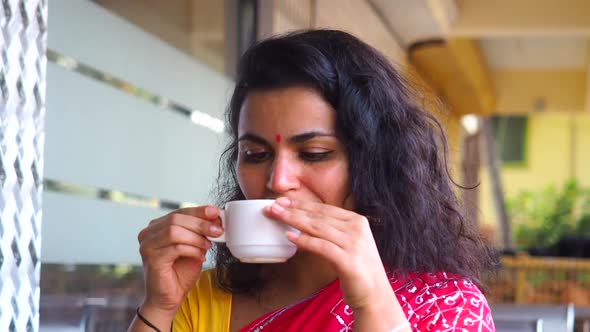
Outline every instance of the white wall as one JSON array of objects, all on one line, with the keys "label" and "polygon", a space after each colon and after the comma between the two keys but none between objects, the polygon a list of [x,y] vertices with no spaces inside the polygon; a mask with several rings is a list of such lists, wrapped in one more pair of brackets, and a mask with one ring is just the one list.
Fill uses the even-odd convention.
[{"label": "white wall", "polygon": [[[45,159],[45,178],[88,186],[122,191],[167,200],[200,204],[210,202],[209,194],[217,172],[217,164],[225,136],[194,124],[187,118],[81,74],[49,62],[47,70],[47,101]],[[233,86],[232,81],[95,4],[84,0],[50,0],[49,5],[49,48],[162,97],[221,119]],[[167,211],[120,204],[46,190],[43,198],[42,261],[56,263],[140,263],[136,233],[151,219]]]}]

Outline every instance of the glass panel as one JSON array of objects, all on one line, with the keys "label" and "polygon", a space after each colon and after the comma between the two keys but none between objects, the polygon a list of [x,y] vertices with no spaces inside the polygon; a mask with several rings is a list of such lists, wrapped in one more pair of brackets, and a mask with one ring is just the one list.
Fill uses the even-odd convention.
[{"label": "glass panel", "polygon": [[[51,0],[48,5],[50,28],[48,43],[47,113],[53,115],[44,122],[46,130],[41,261],[40,331],[125,331],[142,297],[143,281],[137,239],[138,232],[152,220],[180,206],[212,202],[208,195],[217,172],[217,160],[225,140],[222,128],[205,124],[220,123],[233,82],[220,72],[223,66],[210,63],[196,51],[207,47],[193,47],[201,42],[220,41],[217,48],[210,47],[216,60],[224,61],[223,50],[223,33],[197,27],[208,22],[194,17],[207,16],[215,23],[223,25],[214,10],[195,8],[202,5],[222,6],[223,1],[110,1],[121,10],[114,11],[107,7],[109,1],[85,1]],[[143,30],[121,13],[135,13],[147,27]],[[144,12],[148,10],[158,13],[151,16]]]}]

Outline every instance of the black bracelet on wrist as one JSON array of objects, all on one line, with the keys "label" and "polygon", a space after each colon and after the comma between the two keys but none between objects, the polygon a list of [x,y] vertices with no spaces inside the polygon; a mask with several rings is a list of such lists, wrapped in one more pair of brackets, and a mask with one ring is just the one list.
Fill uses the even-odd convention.
[{"label": "black bracelet on wrist", "polygon": [[162,331],[149,321],[142,315],[141,314],[139,310],[139,307],[137,307],[136,312],[137,317],[145,324],[149,327],[158,332],[162,332]]}]

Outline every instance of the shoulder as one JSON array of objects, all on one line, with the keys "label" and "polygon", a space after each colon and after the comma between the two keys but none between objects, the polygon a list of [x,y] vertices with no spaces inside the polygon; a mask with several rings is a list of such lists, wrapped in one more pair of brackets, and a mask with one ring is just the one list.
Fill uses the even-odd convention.
[{"label": "shoulder", "polygon": [[419,331],[460,331],[465,328],[479,327],[481,331],[494,331],[494,327],[490,308],[484,295],[474,282],[462,276],[443,272],[436,273],[410,273],[405,276],[391,275],[390,282],[403,309],[414,330]]},{"label": "shoulder", "polygon": [[216,286],[215,279],[215,270],[208,270],[202,272],[199,279],[187,295],[175,317],[174,323],[175,331],[208,331],[213,326],[215,331],[228,331],[229,319],[231,312],[231,294],[220,289]]},{"label": "shoulder", "polygon": [[216,276],[216,269],[211,269],[202,272],[198,280],[195,285],[188,294],[188,298],[193,298],[193,300],[199,299],[201,303],[205,299],[213,301],[222,300],[231,295],[218,287],[215,280]]},{"label": "shoulder", "polygon": [[210,303],[217,297],[215,295],[217,287],[215,285],[215,270],[208,270],[202,272],[197,281],[188,293],[182,304],[181,311],[184,311],[189,316],[198,314],[199,308],[203,306],[208,307]]},{"label": "shoulder", "polygon": [[409,273],[405,275],[390,274],[390,281],[395,291],[413,298],[420,296],[430,296],[430,298],[447,298],[452,294],[462,294],[471,298],[485,299],[482,293],[475,283],[469,279],[459,275],[443,272],[435,273]]}]

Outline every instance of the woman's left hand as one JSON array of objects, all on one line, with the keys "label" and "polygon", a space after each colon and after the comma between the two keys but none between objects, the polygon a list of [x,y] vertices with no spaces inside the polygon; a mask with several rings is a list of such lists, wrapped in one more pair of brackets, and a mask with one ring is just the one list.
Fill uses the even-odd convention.
[{"label": "woman's left hand", "polygon": [[374,239],[367,218],[354,212],[334,206],[316,202],[301,201],[285,197],[281,197],[267,210],[267,214],[271,217],[300,230],[301,234],[288,232],[287,237],[300,249],[315,253],[323,257],[333,265],[339,277],[344,298],[347,304],[354,310],[362,310],[373,304],[381,304],[392,301],[391,297],[395,298],[392,291]]}]

